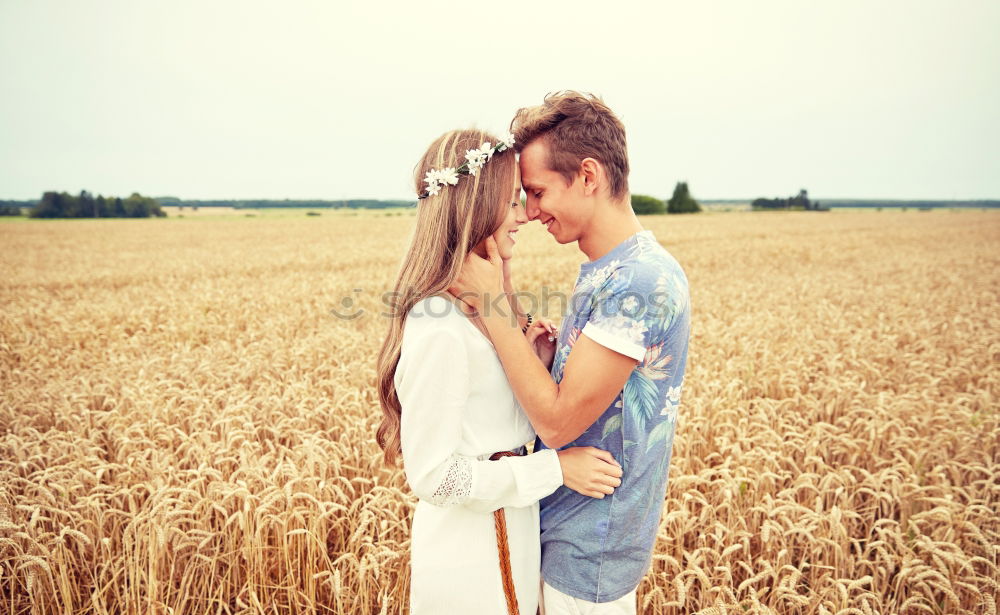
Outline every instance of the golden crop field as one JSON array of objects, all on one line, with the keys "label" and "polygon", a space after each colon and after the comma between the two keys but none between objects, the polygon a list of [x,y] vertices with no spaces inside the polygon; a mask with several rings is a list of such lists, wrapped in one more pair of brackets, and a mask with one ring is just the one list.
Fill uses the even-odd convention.
[{"label": "golden crop field", "polygon": [[[414,502],[399,468],[385,468],[373,437],[380,415],[373,386],[375,356],[386,328],[381,294],[389,289],[414,220],[409,215],[324,215],[316,217],[32,221],[0,223],[0,388],[0,614],[400,613],[408,595],[408,529]],[[692,335],[685,389],[655,559],[638,592],[640,613],[911,614],[996,614],[1000,580],[1000,212],[914,212],[740,213],[642,218],[683,265],[692,286]],[[582,258],[574,246],[558,246],[534,223],[522,231],[513,268],[519,290],[569,294]]]}]

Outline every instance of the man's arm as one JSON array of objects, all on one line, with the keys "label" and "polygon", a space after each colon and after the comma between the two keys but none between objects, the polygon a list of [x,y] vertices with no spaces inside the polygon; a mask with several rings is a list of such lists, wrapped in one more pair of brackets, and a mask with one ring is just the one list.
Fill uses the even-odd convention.
[{"label": "man's arm", "polygon": [[504,292],[502,264],[493,236],[486,238],[487,261],[474,253],[469,254],[458,277],[448,289],[457,297],[478,310],[488,330],[516,397],[542,441],[550,448],[559,448],[575,440],[601,415],[620,392],[638,361],[604,347],[581,333],[564,366],[564,377],[560,384],[556,384],[545,367],[537,358],[516,322],[505,309],[497,309],[494,301]]},{"label": "man's arm", "polygon": [[503,288],[509,303],[517,320],[519,328],[527,325],[527,320],[526,313],[521,307],[517,298],[517,295],[512,282],[512,276],[510,266],[510,260],[502,262],[503,280]]},{"label": "man's arm", "polygon": [[566,362],[563,381],[557,385],[551,378],[550,374],[538,360],[521,331],[515,327],[508,315],[492,310],[484,314],[483,318],[516,397],[542,441],[550,448],[559,448],[575,440],[600,417],[622,389],[637,364],[636,360],[604,347],[583,334],[579,336]]}]

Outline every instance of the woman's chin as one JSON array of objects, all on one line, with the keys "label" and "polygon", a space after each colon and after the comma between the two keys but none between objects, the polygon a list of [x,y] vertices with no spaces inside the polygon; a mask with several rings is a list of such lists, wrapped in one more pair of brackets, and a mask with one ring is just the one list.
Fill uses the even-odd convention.
[{"label": "woman's chin", "polygon": [[506,236],[497,241],[498,252],[503,260],[510,260],[514,255],[514,241],[509,237]]}]

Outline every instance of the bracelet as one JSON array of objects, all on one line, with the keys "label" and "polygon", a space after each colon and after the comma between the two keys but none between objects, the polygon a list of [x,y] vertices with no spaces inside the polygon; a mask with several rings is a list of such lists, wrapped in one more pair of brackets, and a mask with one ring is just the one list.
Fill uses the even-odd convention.
[{"label": "bracelet", "polygon": [[527,320],[526,325],[522,327],[522,333],[526,333],[527,329],[531,325],[532,321],[532,316],[530,312],[526,312],[526,318]]}]

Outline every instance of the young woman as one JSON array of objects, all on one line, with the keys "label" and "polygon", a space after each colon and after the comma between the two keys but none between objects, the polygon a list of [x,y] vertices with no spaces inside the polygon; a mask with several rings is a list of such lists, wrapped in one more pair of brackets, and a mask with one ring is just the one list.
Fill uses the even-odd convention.
[{"label": "young woman", "polygon": [[[528,221],[520,201],[520,182],[511,137],[501,141],[483,131],[467,130],[446,133],[431,144],[416,170],[416,191],[419,196],[415,229],[395,285],[395,310],[378,361],[379,395],[384,417],[377,436],[388,464],[401,455],[407,482],[419,499],[412,522],[410,613],[535,614],[538,597],[540,561],[538,502],[562,484],[590,497],[603,497],[620,484],[621,468],[607,452],[589,447],[524,454],[524,445],[536,436],[512,392],[500,361],[477,314],[447,291],[470,251],[485,255],[485,238],[493,236],[506,263],[512,256],[517,228]],[[550,322],[530,323],[518,308],[506,265],[504,285],[511,310],[520,318],[542,364],[551,364],[554,347]],[[507,562],[502,564],[504,544],[494,512],[500,508],[506,524]],[[492,461],[491,456],[504,452],[509,454]]]}]

